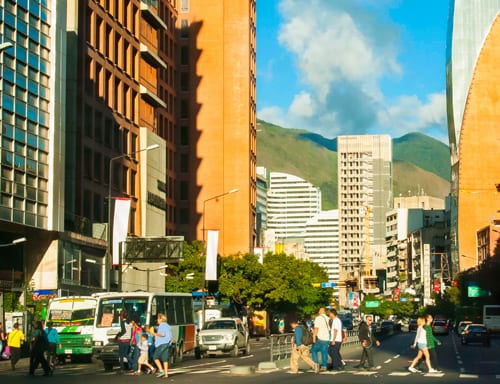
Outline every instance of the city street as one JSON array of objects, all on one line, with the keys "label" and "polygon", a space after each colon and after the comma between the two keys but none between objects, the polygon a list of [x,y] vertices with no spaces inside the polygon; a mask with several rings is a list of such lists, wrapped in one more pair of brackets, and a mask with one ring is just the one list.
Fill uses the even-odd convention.
[{"label": "city street", "polygon": [[[441,336],[443,345],[437,348],[441,373],[433,374],[412,374],[406,370],[416,352],[409,347],[416,333],[403,332],[383,340],[381,347],[375,351],[375,364],[380,368],[374,372],[355,369],[360,353],[360,346],[345,347],[342,354],[348,368],[342,372],[321,372],[317,375],[305,369],[296,375],[289,374],[287,367],[265,370],[257,370],[259,362],[269,361],[269,339],[252,340],[252,353],[251,356],[206,358],[199,361],[188,355],[182,363],[175,364],[169,372],[169,378],[161,380],[185,384],[204,382],[204,384],[227,383],[253,383],[257,382],[266,384],[315,382],[316,383],[350,383],[357,381],[376,383],[418,383],[423,381],[427,383],[483,383],[500,382],[500,361],[496,358],[500,352],[500,337],[493,337],[490,349],[479,345],[461,345],[457,335]],[[115,371],[106,373],[98,360],[91,364],[69,363],[58,368],[51,378],[43,378],[41,368],[37,372],[37,376],[32,381],[50,381],[56,383],[71,383],[76,384],[89,382],[96,383],[153,383],[158,381],[153,376],[145,375],[140,377],[117,375]],[[15,372],[10,371],[9,361],[0,362],[0,375],[2,383],[18,383],[27,381],[27,359],[23,359]],[[238,375],[231,372],[233,367],[251,367],[255,367],[255,372],[248,375]]]}]

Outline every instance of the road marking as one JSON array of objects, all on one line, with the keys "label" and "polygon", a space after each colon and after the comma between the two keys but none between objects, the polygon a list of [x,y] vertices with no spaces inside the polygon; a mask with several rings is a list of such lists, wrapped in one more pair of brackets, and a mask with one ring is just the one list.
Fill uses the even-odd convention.
[{"label": "road marking", "polygon": [[394,356],[394,359],[396,359],[400,357],[400,355],[398,354]]},{"label": "road marking", "polygon": [[387,375],[389,376],[407,376],[411,374],[410,372],[392,372]]},{"label": "road marking", "polygon": [[461,374],[460,373],[459,378],[468,378],[466,379],[474,378],[474,379],[479,377],[479,375],[473,374]]},{"label": "road marking", "polygon": [[389,363],[393,360],[390,358],[385,361],[384,360],[384,364],[385,364]]}]

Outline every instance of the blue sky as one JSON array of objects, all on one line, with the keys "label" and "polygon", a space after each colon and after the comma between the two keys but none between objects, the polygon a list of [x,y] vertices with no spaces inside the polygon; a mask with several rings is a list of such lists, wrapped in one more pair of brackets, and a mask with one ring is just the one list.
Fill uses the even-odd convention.
[{"label": "blue sky", "polygon": [[445,55],[448,18],[450,0],[257,0],[257,118],[288,128],[302,128],[330,138],[347,134],[390,134],[394,139],[410,132],[420,132],[447,142],[445,91]]}]

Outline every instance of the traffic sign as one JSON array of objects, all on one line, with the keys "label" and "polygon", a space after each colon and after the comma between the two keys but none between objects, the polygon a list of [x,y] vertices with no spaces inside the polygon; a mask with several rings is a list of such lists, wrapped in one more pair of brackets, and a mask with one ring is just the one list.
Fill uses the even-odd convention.
[{"label": "traffic sign", "polygon": [[365,305],[367,309],[368,308],[374,308],[378,307],[380,303],[378,302],[380,301],[366,301]]},{"label": "traffic sign", "polygon": [[322,282],[321,284],[321,288],[334,288],[336,285],[336,283],[332,282]]}]

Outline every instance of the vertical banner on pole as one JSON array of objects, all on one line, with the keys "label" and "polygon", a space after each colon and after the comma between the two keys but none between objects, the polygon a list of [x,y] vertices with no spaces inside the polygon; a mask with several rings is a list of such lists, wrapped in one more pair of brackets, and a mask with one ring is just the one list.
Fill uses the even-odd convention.
[{"label": "vertical banner on pole", "polygon": [[120,259],[119,244],[126,240],[128,229],[129,219],[129,215],[131,203],[131,198],[115,198],[115,204],[113,224],[112,249],[112,264],[116,265],[120,264]]},{"label": "vertical banner on pole", "polygon": [[217,280],[217,259],[218,239],[219,231],[215,230],[208,230],[207,233],[208,240],[207,238],[206,259],[206,265],[205,272],[206,270],[205,280],[209,281],[210,280]]}]

